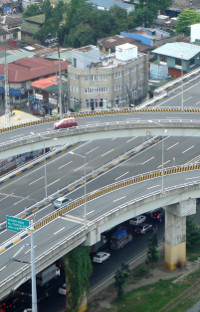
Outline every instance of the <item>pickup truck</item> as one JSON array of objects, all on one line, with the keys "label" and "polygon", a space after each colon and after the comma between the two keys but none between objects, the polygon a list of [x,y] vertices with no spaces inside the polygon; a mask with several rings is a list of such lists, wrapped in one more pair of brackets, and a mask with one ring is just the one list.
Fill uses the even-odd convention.
[{"label": "pickup truck", "polygon": [[106,252],[98,252],[93,258],[93,262],[97,263],[101,263],[108,259],[110,257],[110,253]]}]

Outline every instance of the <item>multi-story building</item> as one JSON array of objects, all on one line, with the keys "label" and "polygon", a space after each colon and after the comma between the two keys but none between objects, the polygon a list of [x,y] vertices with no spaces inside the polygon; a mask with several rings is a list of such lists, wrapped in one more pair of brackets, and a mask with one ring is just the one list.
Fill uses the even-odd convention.
[{"label": "multi-story building", "polygon": [[147,55],[139,54],[136,46],[128,43],[117,46],[114,54],[106,55],[101,54],[99,50],[96,46],[86,46],[72,51],[72,63],[68,68],[69,99],[71,108],[80,109],[93,109],[101,107],[104,108],[108,108],[122,106],[127,106],[131,104],[137,104],[140,100],[146,96],[148,89],[148,66]]}]

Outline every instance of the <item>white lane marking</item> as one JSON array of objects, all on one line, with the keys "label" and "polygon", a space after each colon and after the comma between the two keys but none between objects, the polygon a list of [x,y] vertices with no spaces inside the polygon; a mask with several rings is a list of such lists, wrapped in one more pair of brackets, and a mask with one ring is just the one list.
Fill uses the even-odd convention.
[{"label": "white lane marking", "polygon": [[194,145],[192,146],[187,149],[183,151],[182,150],[182,154],[183,154],[192,149],[193,147],[194,149]]},{"label": "white lane marking", "polygon": [[114,149],[111,149],[111,150],[101,155],[101,157],[102,157],[114,151]]},{"label": "white lane marking", "polygon": [[[26,254],[28,254],[31,250],[32,249],[28,249],[25,253]],[[36,247],[36,245],[34,245],[34,250]]]},{"label": "white lane marking", "polygon": [[176,142],[176,143],[167,148],[166,150],[169,150],[180,143],[181,142]]},{"label": "white lane marking", "polygon": [[[163,165],[164,165],[170,162],[172,160],[167,160],[167,161],[163,163]],[[163,167],[162,166],[162,164],[158,166],[157,168]]]},{"label": "white lane marking", "polygon": [[160,188],[160,185],[154,185],[156,186],[152,186],[146,189],[150,189],[155,188],[159,186]]},{"label": "white lane marking", "polygon": [[84,154],[88,154],[91,153],[97,149],[99,149],[99,146],[96,147],[89,151]]},{"label": "white lane marking", "polygon": [[185,180],[193,179],[196,178],[194,179],[199,178],[200,178],[200,176],[195,177],[185,178]]},{"label": "white lane marking", "polygon": [[197,104],[195,105],[199,105],[200,103],[200,101],[199,101],[195,103]]},{"label": "white lane marking", "polygon": [[5,266],[1,268],[0,267],[0,271],[1,271],[7,267]]},{"label": "white lane marking", "polygon": [[192,99],[192,96],[191,96],[186,99],[184,99],[184,103],[185,102]]},{"label": "white lane marking", "polygon": [[29,183],[29,185],[31,185],[37,182],[42,179],[44,179],[44,177],[42,177],[38,178],[39,179],[32,181],[34,182]]},{"label": "white lane marking", "polygon": [[126,198],[126,196],[123,196],[123,197],[113,200],[113,202],[119,201],[120,200]]},{"label": "white lane marking", "polygon": [[156,157],[155,156],[151,157],[150,159],[148,159],[142,163],[140,164],[142,165],[150,161]]},{"label": "white lane marking", "polygon": [[65,227],[62,228],[58,230],[59,231],[54,232],[54,236],[55,235],[65,229]]},{"label": "white lane marking", "polygon": [[30,197],[31,196],[26,196],[28,197],[23,198],[19,201],[13,204],[14,205],[16,205],[21,202]]},{"label": "white lane marking", "polygon": [[10,138],[16,138],[24,135],[20,134],[22,135],[19,134],[18,135],[10,136]]},{"label": "white lane marking", "polygon": [[130,139],[125,142],[128,143],[136,139],[138,137],[134,137]]},{"label": "white lane marking", "polygon": [[94,210],[91,211],[85,214],[88,215],[94,212]]},{"label": "white lane marking", "polygon": [[0,200],[1,201],[9,197],[9,196],[14,194],[13,192],[12,194],[8,194],[8,195],[1,199]]},{"label": "white lane marking", "polygon": [[120,176],[114,179],[116,180],[120,179],[120,178],[129,173],[129,171],[126,172]]},{"label": "white lane marking", "polygon": [[53,184],[61,180],[59,179],[56,180],[46,186],[48,187]]},{"label": "white lane marking", "polygon": [[75,172],[83,168],[83,167],[88,165],[88,163],[85,164],[75,169],[74,168],[74,172]]},{"label": "white lane marking", "polygon": [[60,169],[66,166],[71,163],[73,162],[71,161],[69,161],[69,162],[57,168]]}]

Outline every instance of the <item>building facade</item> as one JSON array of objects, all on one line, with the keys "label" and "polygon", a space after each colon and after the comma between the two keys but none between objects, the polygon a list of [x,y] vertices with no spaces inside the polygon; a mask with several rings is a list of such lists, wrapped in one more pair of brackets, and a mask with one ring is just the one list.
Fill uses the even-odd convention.
[{"label": "building facade", "polygon": [[132,104],[137,104],[141,99],[145,97],[148,91],[148,65],[147,56],[143,54],[138,54],[137,47],[131,44],[126,43],[117,47],[115,54],[107,55],[101,55],[97,47],[93,46],[88,46],[72,51],[72,64],[68,68],[68,73],[69,97],[70,107],[74,109],[88,109],[107,108],[128,106]]}]

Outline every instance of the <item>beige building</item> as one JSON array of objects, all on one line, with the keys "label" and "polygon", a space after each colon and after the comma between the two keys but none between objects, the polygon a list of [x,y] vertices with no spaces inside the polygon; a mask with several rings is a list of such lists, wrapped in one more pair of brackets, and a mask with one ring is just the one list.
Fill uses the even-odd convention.
[{"label": "beige building", "polygon": [[148,68],[147,55],[139,54],[136,46],[128,43],[116,47],[116,50],[114,54],[106,55],[102,55],[96,46],[87,46],[72,51],[72,64],[68,68],[69,100],[70,107],[76,109],[91,109],[106,108],[128,106],[132,104],[137,104],[141,99],[145,97],[148,91]]}]

